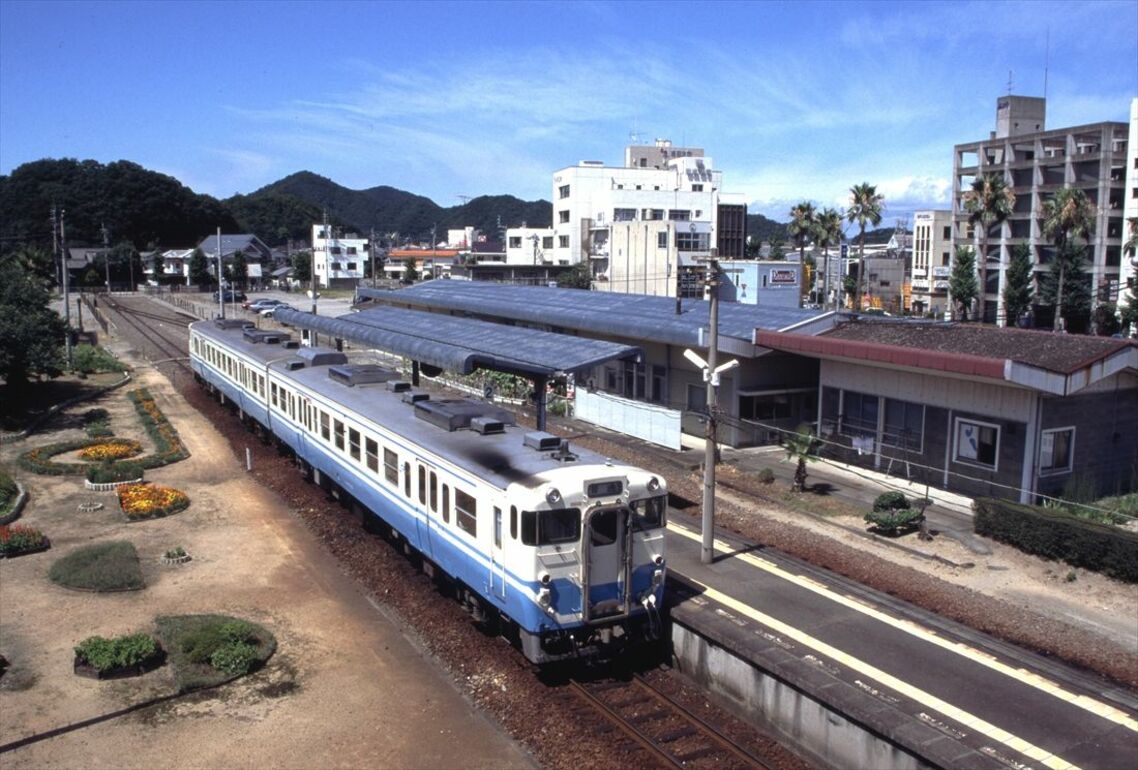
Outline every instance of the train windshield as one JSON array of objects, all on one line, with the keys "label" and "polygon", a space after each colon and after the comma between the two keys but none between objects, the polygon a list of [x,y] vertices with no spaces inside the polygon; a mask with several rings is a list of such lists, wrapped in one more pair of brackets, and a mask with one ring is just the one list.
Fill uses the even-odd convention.
[{"label": "train windshield", "polygon": [[521,515],[521,538],[524,545],[533,546],[558,544],[579,541],[581,526],[581,514],[578,508],[561,509],[537,511],[523,511]]},{"label": "train windshield", "polygon": [[633,513],[633,527],[637,530],[644,530],[658,528],[665,525],[666,496],[661,496],[631,501],[629,506]]}]

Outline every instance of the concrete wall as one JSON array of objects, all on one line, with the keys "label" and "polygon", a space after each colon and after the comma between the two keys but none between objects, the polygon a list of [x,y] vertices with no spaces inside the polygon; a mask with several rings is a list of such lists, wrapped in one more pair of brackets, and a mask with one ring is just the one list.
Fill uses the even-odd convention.
[{"label": "concrete wall", "polygon": [[576,392],[574,407],[574,417],[678,451],[681,449],[681,416],[679,411],[639,401],[624,398],[579,387]]}]

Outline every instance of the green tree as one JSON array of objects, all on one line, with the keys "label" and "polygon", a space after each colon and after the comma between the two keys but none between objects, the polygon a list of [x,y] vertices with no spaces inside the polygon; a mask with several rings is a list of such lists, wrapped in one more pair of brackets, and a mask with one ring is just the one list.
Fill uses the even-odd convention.
[{"label": "green tree", "polygon": [[213,282],[213,275],[209,268],[209,263],[205,254],[200,248],[195,248],[191,255],[189,263],[189,284],[201,287],[207,286]]},{"label": "green tree", "polygon": [[1018,244],[1013,248],[1009,265],[1007,269],[1003,294],[1005,313],[1005,325],[1014,326],[1025,312],[1030,308],[1034,293],[1033,278],[1033,263],[1031,249],[1027,244]]},{"label": "green tree", "polygon": [[419,278],[419,274],[416,268],[415,258],[409,257],[404,260],[404,269],[402,279],[404,283],[413,283]]},{"label": "green tree", "polygon": [[988,243],[991,228],[1006,221],[1013,211],[1016,196],[1001,174],[989,173],[980,175],[973,180],[971,187],[963,196],[963,205],[971,224],[980,226],[980,236],[981,244],[979,256],[981,303],[980,313],[983,314],[983,294],[986,293],[987,281]]},{"label": "green tree", "polygon": [[1088,238],[1094,227],[1095,210],[1083,191],[1076,188],[1064,187],[1042,203],[1043,234],[1057,247],[1056,261],[1058,265],[1054,298],[1055,313],[1054,328],[1058,330],[1063,327],[1063,314],[1067,304],[1064,300],[1064,293],[1067,288],[1066,270],[1070,261],[1081,262],[1082,248],[1076,254],[1068,245],[1073,247],[1076,238]]},{"label": "green tree", "polygon": [[[1123,295],[1125,301],[1120,303],[1119,310],[1121,329],[1125,335],[1138,336],[1138,279],[1132,275]],[[1123,247],[1123,258],[1130,260],[1131,265],[1138,267],[1138,217],[1133,217],[1128,220],[1128,237]]]},{"label": "green tree", "polygon": [[293,254],[291,258],[291,262],[293,269],[293,275],[295,279],[303,283],[307,283],[311,280],[312,262],[312,256],[310,252],[306,250],[302,250]]},{"label": "green tree", "polygon": [[588,262],[583,260],[571,269],[560,274],[557,278],[557,286],[561,288],[591,289],[591,274]]},{"label": "green tree", "polygon": [[65,328],[62,318],[49,307],[50,295],[47,281],[35,274],[14,258],[6,256],[0,260],[0,375],[12,393],[26,387],[29,376],[37,375],[59,376],[64,365],[60,350],[65,341]]},{"label": "green tree", "polygon": [[805,262],[805,245],[816,237],[817,213],[813,204],[808,201],[804,201],[791,208],[789,213],[791,220],[788,226],[788,233],[799,247],[801,264]]},{"label": "green tree", "polygon": [[163,254],[160,249],[155,249],[152,254],[153,274],[156,285],[161,285],[166,282],[165,275],[165,262]]},{"label": "green tree", "polygon": [[785,254],[783,241],[780,239],[776,239],[771,241],[768,259],[772,261],[780,261],[785,259]]},{"label": "green tree", "polygon": [[245,253],[241,251],[237,251],[233,256],[230,268],[234,288],[239,288],[243,290],[247,288],[248,274],[248,262]]},{"label": "green tree", "polygon": [[850,188],[850,206],[847,210],[846,217],[849,222],[859,224],[859,258],[854,309],[860,311],[862,288],[865,275],[864,264],[864,251],[866,226],[871,224],[875,227],[880,224],[885,206],[884,196],[877,193],[876,186],[864,182]]},{"label": "green tree", "polygon": [[793,434],[788,434],[784,439],[783,447],[786,454],[786,461],[793,461],[797,463],[792,486],[792,492],[804,492],[807,476],[807,463],[818,459],[815,451],[816,443],[816,438],[813,434],[810,425],[806,423],[801,423]]},{"label": "green tree", "polygon": [[[1060,247],[1047,272],[1040,275],[1038,296],[1041,302],[1055,307],[1056,324],[1055,328],[1065,328],[1068,321],[1076,317],[1086,318],[1091,312],[1091,278],[1084,266],[1085,247],[1069,241]],[[1063,320],[1061,327],[1058,320],[1061,316]]]},{"label": "green tree", "polygon": [[949,291],[952,301],[960,306],[963,321],[967,321],[969,309],[979,293],[979,289],[976,274],[975,253],[970,246],[961,245],[956,248],[949,281]]},{"label": "green tree", "polygon": [[830,247],[840,245],[843,236],[842,229],[842,214],[833,208],[826,208],[817,216],[817,244],[823,248],[822,289],[823,293],[822,302],[824,308],[829,304],[829,280],[828,253]]}]

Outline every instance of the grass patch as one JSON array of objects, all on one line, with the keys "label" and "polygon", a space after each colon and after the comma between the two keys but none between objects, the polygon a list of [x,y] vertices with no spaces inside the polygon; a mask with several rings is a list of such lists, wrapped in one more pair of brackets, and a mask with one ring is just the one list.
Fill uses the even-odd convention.
[{"label": "grass patch", "polygon": [[18,491],[15,480],[11,476],[5,469],[0,468],[0,517],[7,515],[10,511],[15,502],[18,495]]},{"label": "grass patch", "polygon": [[217,685],[258,670],[276,650],[276,639],[269,631],[254,623],[223,615],[184,615],[180,616],[162,616],[157,619],[159,638],[167,651],[178,691],[183,692]]},{"label": "grass patch", "polygon": [[127,541],[113,541],[82,547],[55,562],[49,572],[50,579],[61,586],[76,589],[100,592],[143,589],[144,585],[138,554],[133,544]]}]

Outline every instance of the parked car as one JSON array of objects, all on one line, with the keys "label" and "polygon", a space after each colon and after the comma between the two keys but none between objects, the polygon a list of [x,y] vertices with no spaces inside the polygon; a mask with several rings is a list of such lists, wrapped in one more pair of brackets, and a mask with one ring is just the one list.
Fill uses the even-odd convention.
[{"label": "parked car", "polygon": [[252,312],[259,312],[262,310],[278,305],[285,304],[283,301],[269,298],[261,298],[253,301],[244,303],[243,307]]},{"label": "parked car", "polygon": [[267,318],[273,318],[275,310],[283,308],[293,309],[292,306],[285,303],[281,303],[264,308],[259,311],[259,316]]},{"label": "parked car", "polygon": [[220,300],[227,303],[236,302],[244,302],[247,298],[245,292],[230,290],[226,290],[223,292],[213,292],[213,300],[216,301]]}]

